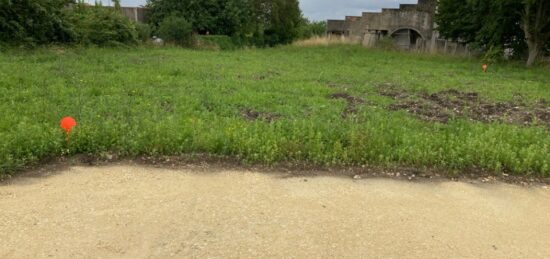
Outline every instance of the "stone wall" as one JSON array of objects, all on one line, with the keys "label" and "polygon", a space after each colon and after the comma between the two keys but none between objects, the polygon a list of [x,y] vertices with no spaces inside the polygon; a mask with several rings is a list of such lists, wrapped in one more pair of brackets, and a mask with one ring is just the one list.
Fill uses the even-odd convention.
[{"label": "stone wall", "polygon": [[[364,46],[369,47],[374,46],[380,40],[386,37],[391,37],[395,39],[398,45],[406,49],[429,48],[434,30],[434,22],[433,18],[435,11],[436,0],[419,0],[418,4],[401,4],[398,9],[386,8],[379,12],[365,12],[359,17],[348,17],[344,20],[331,20],[327,22],[327,28],[331,29],[326,31],[328,35],[343,35],[363,44]],[[341,27],[342,31],[336,29]]]}]

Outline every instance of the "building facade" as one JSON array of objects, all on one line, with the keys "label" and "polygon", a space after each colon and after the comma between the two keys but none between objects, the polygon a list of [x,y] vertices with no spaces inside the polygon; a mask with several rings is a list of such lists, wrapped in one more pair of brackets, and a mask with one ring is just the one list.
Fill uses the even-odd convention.
[{"label": "building facade", "polygon": [[361,16],[348,16],[343,20],[327,20],[327,35],[330,37],[344,37],[361,43],[366,47],[370,47],[375,46],[377,42],[385,38],[391,38],[398,47],[407,50],[435,51],[454,52],[465,52],[467,47],[460,43],[447,41],[439,37],[434,19],[436,8],[437,0],[419,0],[417,4],[401,4],[398,9],[392,8],[386,8],[379,12],[363,12]]}]

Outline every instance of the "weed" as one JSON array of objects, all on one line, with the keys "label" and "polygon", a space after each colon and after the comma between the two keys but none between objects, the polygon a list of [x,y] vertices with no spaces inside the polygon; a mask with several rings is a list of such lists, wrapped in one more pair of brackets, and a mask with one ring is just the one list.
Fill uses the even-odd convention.
[{"label": "weed", "polygon": [[[550,100],[550,74],[547,68],[524,69],[516,65],[497,65],[486,74],[480,72],[478,60],[371,50],[349,45],[300,47],[292,46],[269,49],[238,50],[229,52],[188,50],[177,48],[102,49],[98,48],[70,49],[11,50],[0,54],[0,173],[11,173],[50,157],[82,154],[98,156],[108,153],[123,157],[143,155],[172,155],[198,153],[229,156],[246,161],[270,164],[285,161],[322,165],[359,166],[363,165],[431,167],[455,170],[477,169],[526,175],[550,176],[550,135],[548,129],[537,123],[526,125],[505,124],[497,120],[471,120],[462,116],[451,116],[443,123],[420,120],[412,114],[386,109],[404,99],[431,97],[430,104],[445,99],[440,93],[446,93],[450,101],[460,101],[468,106],[461,93],[475,92],[487,103],[511,103],[520,98],[525,105],[541,113],[532,117],[542,120],[549,118],[541,99]],[[79,122],[67,144],[58,123],[63,116],[74,116]]]}]

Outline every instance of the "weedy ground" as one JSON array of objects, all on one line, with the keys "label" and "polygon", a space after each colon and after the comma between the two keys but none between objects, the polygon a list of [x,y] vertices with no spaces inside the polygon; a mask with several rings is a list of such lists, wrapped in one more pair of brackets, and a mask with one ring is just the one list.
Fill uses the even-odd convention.
[{"label": "weedy ground", "polygon": [[[403,166],[419,168],[435,168],[458,172],[478,170],[519,175],[550,176],[550,118],[549,114],[550,86],[550,69],[543,67],[526,70],[519,64],[491,64],[487,74],[481,73],[481,64],[478,60],[362,49],[356,45],[301,47],[297,46],[224,52],[187,50],[174,48],[104,49],[74,49],[52,48],[29,51],[13,50],[0,54],[0,173],[12,173],[49,158],[82,154],[94,155],[115,154],[122,157],[175,155],[196,153],[228,156],[249,163],[275,164],[279,162],[302,163],[321,166]],[[68,144],[58,125],[60,118],[73,115],[79,123]]]}]

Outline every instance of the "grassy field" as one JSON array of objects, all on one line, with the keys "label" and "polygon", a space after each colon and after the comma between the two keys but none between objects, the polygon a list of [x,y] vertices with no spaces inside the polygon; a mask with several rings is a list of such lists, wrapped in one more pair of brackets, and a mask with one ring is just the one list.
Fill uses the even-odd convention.
[{"label": "grassy field", "polygon": [[[456,172],[478,170],[521,175],[550,176],[550,144],[548,103],[541,99],[550,100],[550,69],[543,67],[527,70],[520,65],[491,65],[487,74],[481,73],[481,64],[474,60],[371,50],[353,46],[331,46],[327,47],[288,47],[260,50],[243,50],[231,52],[198,51],[178,49],[45,49],[28,52],[14,50],[0,55],[0,173],[13,173],[46,158],[83,154],[98,155],[113,153],[122,157],[174,155],[200,153],[230,156],[246,162],[272,164],[286,162],[324,166],[408,166],[420,168],[437,168]],[[59,120],[69,114],[80,122],[68,145],[59,127]]]}]

